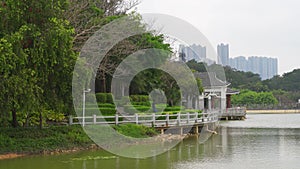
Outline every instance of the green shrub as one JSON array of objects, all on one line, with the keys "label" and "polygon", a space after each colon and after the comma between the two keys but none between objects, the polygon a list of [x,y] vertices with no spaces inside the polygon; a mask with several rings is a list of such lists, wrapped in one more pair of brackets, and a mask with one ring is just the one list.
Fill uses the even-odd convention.
[{"label": "green shrub", "polygon": [[145,95],[131,95],[130,97],[130,101],[133,102],[149,102],[149,96]]},{"label": "green shrub", "polygon": [[99,108],[105,108],[103,107],[110,108],[116,108],[116,106],[114,104],[104,103],[105,104],[101,103],[99,104],[98,105]]},{"label": "green shrub", "polygon": [[111,93],[107,93],[106,98],[106,103],[114,104],[114,100],[112,94]]},{"label": "green shrub", "polygon": [[[167,114],[171,115],[169,118],[170,120],[173,119],[177,119],[177,116],[172,116],[173,115],[177,115],[179,113],[177,112],[164,112],[160,114],[163,115],[167,115]],[[157,120],[166,120],[166,117],[164,116],[162,117],[158,117]]]},{"label": "green shrub", "polygon": [[55,150],[59,149],[60,150],[71,149],[75,147],[80,147],[85,148],[89,147],[93,143],[85,133],[80,125],[75,125],[73,126],[66,126],[52,127],[40,129],[38,128],[0,128],[0,154],[11,153],[38,153],[49,150]]},{"label": "green shrub", "polygon": [[151,106],[151,103],[149,102],[131,102],[132,105],[147,106]]},{"label": "green shrub", "polygon": [[139,97],[139,95],[131,95],[130,97],[130,101],[133,102],[140,102]]},{"label": "green shrub", "polygon": [[105,116],[114,116],[116,113],[116,109],[114,108],[99,108],[101,112],[102,115]]},{"label": "green shrub", "polygon": [[180,111],[182,107],[183,110],[184,108],[185,107],[175,106],[173,107],[167,107],[163,110],[166,111]]},{"label": "green shrub", "polygon": [[114,104],[113,95],[111,93],[107,93],[106,96],[106,103],[113,104]]},{"label": "green shrub", "polygon": [[150,128],[142,125],[131,124],[128,124],[124,125],[114,126],[114,129],[119,132],[119,133],[124,135],[127,136],[135,138],[145,138],[151,136],[157,135],[157,133],[155,129],[154,128]]},{"label": "green shrub", "polygon": [[139,99],[140,99],[140,102],[149,102],[149,96],[145,95],[141,95]]},{"label": "green shrub", "polygon": [[125,107],[124,105],[124,110],[126,113],[133,114],[137,113],[142,112],[152,111],[150,107],[144,106],[135,106],[137,105],[133,106],[127,105]]},{"label": "green shrub", "polygon": [[107,96],[106,98],[107,94],[105,93],[97,93],[96,95],[96,99],[98,103],[106,103],[106,102]]}]

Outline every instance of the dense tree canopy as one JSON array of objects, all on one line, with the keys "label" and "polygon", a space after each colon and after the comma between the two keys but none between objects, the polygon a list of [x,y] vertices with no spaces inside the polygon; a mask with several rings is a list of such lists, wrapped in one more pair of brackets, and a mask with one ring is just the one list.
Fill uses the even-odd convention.
[{"label": "dense tree canopy", "polygon": [[[139,1],[133,0],[129,1],[121,0],[59,0],[55,1],[49,0],[32,1],[12,0],[2,0],[0,6],[0,86],[0,117],[1,125],[9,125],[10,122],[14,127],[21,125],[27,126],[40,124],[42,126],[46,117],[49,119],[61,118],[61,115],[67,115],[73,112],[71,94],[72,90],[72,71],[78,55],[83,45],[89,37],[104,25],[125,15],[127,11],[136,5]],[[164,37],[161,35],[154,35],[151,33],[146,33],[125,39],[113,48],[107,55],[99,67],[97,76],[96,85],[102,87],[95,89],[104,92],[110,92],[110,83],[112,75],[120,62],[129,55],[141,49],[154,48],[170,51],[170,45],[164,43]],[[136,85],[132,92],[139,93],[143,91],[142,76],[147,76],[150,74],[155,79],[162,78],[161,74],[154,70],[149,70],[141,73],[143,74],[134,81]],[[166,60],[165,56],[161,61]],[[154,84],[151,82],[150,87]]]},{"label": "dense tree canopy", "polygon": [[297,69],[291,72],[287,73],[285,73],[282,77],[280,76],[276,76],[273,78],[269,80],[265,80],[263,83],[268,86],[272,90],[277,90],[281,89],[283,90],[296,92],[294,91],[300,91],[300,69]]},{"label": "dense tree canopy", "polygon": [[243,91],[238,95],[234,95],[232,98],[232,103],[236,105],[246,105],[261,104],[265,105],[278,104],[278,102],[277,100],[271,92],[261,92],[259,93],[247,90]]},{"label": "dense tree canopy", "polygon": [[40,119],[40,126],[42,123],[42,112],[47,109],[67,112],[70,108],[70,92],[71,85],[69,84],[74,63],[76,58],[73,52],[72,47],[73,40],[72,36],[74,31],[69,25],[67,21],[61,18],[64,10],[66,6],[66,0],[50,1],[17,1],[7,0],[2,2],[0,9],[1,15],[0,51],[1,69],[0,76],[1,80],[0,85],[2,89],[0,99],[3,105],[1,107],[2,111],[11,112],[13,118],[12,122],[13,126],[18,126],[17,113],[26,114],[29,118],[35,112],[39,113]]}]

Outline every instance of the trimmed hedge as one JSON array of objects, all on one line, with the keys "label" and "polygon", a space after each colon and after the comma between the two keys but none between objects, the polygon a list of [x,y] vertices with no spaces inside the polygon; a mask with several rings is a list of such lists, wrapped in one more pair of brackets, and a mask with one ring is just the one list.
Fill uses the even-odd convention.
[{"label": "trimmed hedge", "polygon": [[163,110],[166,111],[180,111],[182,107],[183,110],[184,108],[185,107],[175,106],[173,107],[167,107]]},{"label": "trimmed hedge", "polygon": [[131,102],[149,102],[149,96],[147,95],[131,95],[130,98]]},{"label": "trimmed hedge", "polygon": [[96,95],[96,99],[98,103],[106,103],[107,99],[107,94],[105,93],[97,93]]},{"label": "trimmed hedge", "polygon": [[110,93],[96,93],[96,99],[98,103],[103,103],[114,104],[113,95]]},{"label": "trimmed hedge", "polygon": [[99,109],[101,113],[101,114],[105,116],[109,116],[117,114],[116,113],[116,109],[114,108],[107,107],[103,107],[101,108],[86,108],[86,115],[90,115],[90,116],[95,114],[99,114]]},{"label": "trimmed hedge", "polygon": [[146,106],[134,106],[134,107],[127,105],[128,106],[124,106],[124,110],[126,113],[133,114],[141,112],[145,112],[150,110],[151,112],[151,108]]},{"label": "trimmed hedge", "polygon": [[131,137],[136,138],[146,138],[150,136],[154,136],[158,134],[155,128],[151,128],[141,125],[131,124],[127,124],[125,125],[114,126],[112,127],[120,133],[120,134]]},{"label": "trimmed hedge", "polygon": [[105,104],[101,103],[97,105],[99,106],[97,107],[102,108],[116,108],[116,106],[114,104],[104,103]]},{"label": "trimmed hedge", "polygon": [[145,106],[151,106],[151,103],[149,102],[131,102],[132,105]]},{"label": "trimmed hedge", "polygon": [[[160,115],[168,115],[166,114],[172,115],[176,115],[179,113],[177,112],[164,112]],[[160,117],[158,118],[156,119],[158,120],[166,120],[166,117]],[[168,118],[171,119],[177,119],[177,116],[173,116],[175,117],[172,116]]]},{"label": "trimmed hedge", "polygon": [[113,104],[114,104],[113,95],[111,93],[107,93],[106,96],[106,103]]},{"label": "trimmed hedge", "polygon": [[101,112],[102,115],[106,116],[115,115],[116,113],[116,109],[112,108],[99,108]]}]

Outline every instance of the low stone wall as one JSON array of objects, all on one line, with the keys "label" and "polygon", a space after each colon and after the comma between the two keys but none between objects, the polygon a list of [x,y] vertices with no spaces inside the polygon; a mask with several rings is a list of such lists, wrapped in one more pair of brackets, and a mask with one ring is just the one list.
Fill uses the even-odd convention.
[{"label": "low stone wall", "polygon": [[296,109],[298,110],[248,110],[246,111],[248,115],[249,114],[297,114],[299,113],[300,115],[300,109]]}]

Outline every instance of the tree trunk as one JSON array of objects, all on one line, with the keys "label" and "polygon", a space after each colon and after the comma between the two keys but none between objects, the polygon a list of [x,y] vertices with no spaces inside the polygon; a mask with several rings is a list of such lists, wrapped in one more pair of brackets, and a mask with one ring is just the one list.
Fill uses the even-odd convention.
[{"label": "tree trunk", "polygon": [[17,111],[16,110],[12,110],[12,125],[14,128],[18,127],[17,115]]},{"label": "tree trunk", "polygon": [[43,117],[41,112],[40,111],[39,122],[39,128],[42,129],[43,125]]},{"label": "tree trunk", "polygon": [[106,86],[106,81],[105,74],[103,80],[102,78],[103,82],[103,93],[106,93],[106,89],[107,91]]}]

